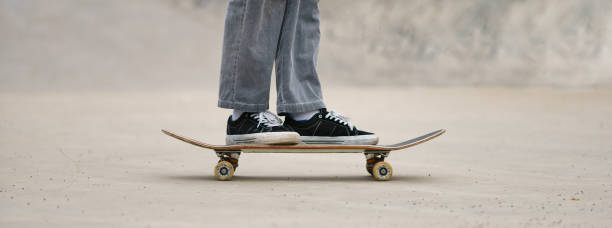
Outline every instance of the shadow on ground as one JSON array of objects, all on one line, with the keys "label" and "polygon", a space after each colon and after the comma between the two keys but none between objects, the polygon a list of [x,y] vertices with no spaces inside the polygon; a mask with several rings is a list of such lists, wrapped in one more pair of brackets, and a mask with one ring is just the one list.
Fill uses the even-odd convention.
[{"label": "shadow on ground", "polygon": [[[232,181],[249,182],[271,182],[286,181],[309,182],[359,182],[376,181],[370,176],[365,175],[355,176],[251,176],[237,175],[232,178]],[[161,179],[187,181],[218,181],[215,176],[209,175],[167,175],[165,176],[161,176]],[[418,176],[403,175],[399,176],[393,176],[391,180],[393,182],[403,182],[426,183],[430,183],[439,181],[439,178],[435,178],[428,176]]]}]

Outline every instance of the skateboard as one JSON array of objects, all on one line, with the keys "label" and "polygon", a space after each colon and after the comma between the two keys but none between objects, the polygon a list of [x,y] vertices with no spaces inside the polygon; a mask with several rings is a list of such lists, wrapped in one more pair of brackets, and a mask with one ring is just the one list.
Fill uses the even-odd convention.
[{"label": "skateboard", "polygon": [[217,179],[222,181],[231,180],[238,166],[238,160],[241,153],[363,153],[366,158],[366,169],[376,180],[383,181],[390,180],[393,173],[392,167],[389,163],[384,161],[391,151],[405,149],[425,142],[444,134],[447,130],[441,129],[400,143],[389,145],[352,145],[330,144],[311,144],[279,145],[246,144],[228,145],[214,145],[202,142],[161,129],[163,133],[177,139],[196,146],[208,149],[214,150],[220,159],[214,170],[214,173]]}]

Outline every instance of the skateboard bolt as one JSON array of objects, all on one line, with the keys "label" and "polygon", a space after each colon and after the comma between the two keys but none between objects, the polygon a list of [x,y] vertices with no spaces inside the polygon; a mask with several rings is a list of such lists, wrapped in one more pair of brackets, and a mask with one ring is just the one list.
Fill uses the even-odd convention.
[{"label": "skateboard bolt", "polygon": [[229,169],[228,171],[227,167],[222,167],[219,171],[220,174],[223,175],[227,175],[229,173]]},{"label": "skateboard bolt", "polygon": [[380,175],[384,176],[385,175],[389,172],[388,171],[387,169],[383,167],[383,169],[382,167],[379,171]]}]

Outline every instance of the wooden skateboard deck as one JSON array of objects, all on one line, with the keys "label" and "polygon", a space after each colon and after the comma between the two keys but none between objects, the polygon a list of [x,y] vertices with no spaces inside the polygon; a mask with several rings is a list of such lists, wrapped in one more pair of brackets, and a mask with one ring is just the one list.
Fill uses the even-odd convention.
[{"label": "wooden skateboard deck", "polygon": [[358,153],[382,151],[388,151],[399,150],[414,146],[437,137],[445,133],[445,129],[441,129],[400,143],[389,145],[351,145],[329,144],[306,144],[284,145],[273,145],[251,144],[225,145],[214,145],[206,143],[170,132],[166,130],[162,130],[163,133],[172,137],[196,146],[213,150],[220,152],[232,152],[230,151],[249,153]]},{"label": "wooden skateboard deck", "polygon": [[230,145],[215,145],[206,143],[170,132],[162,129],[163,133],[177,139],[193,145],[215,151],[220,160],[215,169],[215,176],[220,180],[230,180],[238,166],[238,158],[241,153],[364,153],[367,159],[366,166],[366,170],[378,180],[389,180],[392,174],[392,169],[389,163],[383,161],[391,151],[404,149],[426,142],[443,134],[447,131],[442,129],[408,140],[399,143],[388,145],[352,145],[330,144],[309,144],[281,145],[246,144]]}]

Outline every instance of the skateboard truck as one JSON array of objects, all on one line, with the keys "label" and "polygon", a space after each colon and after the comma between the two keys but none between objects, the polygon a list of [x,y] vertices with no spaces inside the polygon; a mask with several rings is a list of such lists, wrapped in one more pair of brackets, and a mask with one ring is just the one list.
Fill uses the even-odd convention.
[{"label": "skateboard truck", "polygon": [[215,150],[216,154],[220,159],[218,163],[215,167],[214,173],[218,180],[229,180],[232,178],[235,171],[238,167],[238,160],[240,156],[241,152],[239,151],[221,151]]},{"label": "skateboard truck", "polygon": [[392,172],[392,167],[389,163],[384,161],[385,158],[389,156],[390,151],[373,151],[365,150],[364,154],[366,158],[366,171],[373,176],[376,180],[387,180],[391,178]]}]

